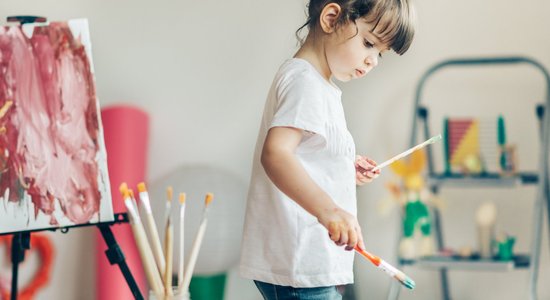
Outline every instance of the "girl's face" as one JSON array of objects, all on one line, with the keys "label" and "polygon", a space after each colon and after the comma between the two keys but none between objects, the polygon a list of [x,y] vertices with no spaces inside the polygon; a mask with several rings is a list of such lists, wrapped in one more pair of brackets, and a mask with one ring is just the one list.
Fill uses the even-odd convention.
[{"label": "girl's face", "polygon": [[325,53],[328,66],[333,76],[340,81],[346,82],[352,79],[361,78],[377,66],[379,58],[383,52],[390,48],[381,42],[379,37],[372,33],[373,26],[367,23],[364,19],[360,18],[353,22],[349,22],[327,36],[327,40],[325,46]]}]

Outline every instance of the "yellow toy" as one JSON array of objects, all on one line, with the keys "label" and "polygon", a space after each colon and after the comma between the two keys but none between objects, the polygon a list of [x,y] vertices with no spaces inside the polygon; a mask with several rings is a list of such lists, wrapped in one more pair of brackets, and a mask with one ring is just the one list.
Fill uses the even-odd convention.
[{"label": "yellow toy", "polygon": [[[421,173],[425,166],[426,162],[426,155],[424,151],[415,151],[411,155],[409,160],[401,160],[397,161],[390,166],[393,172],[401,178],[401,184],[389,183],[388,186],[394,198],[398,200],[403,209],[403,237],[400,243],[399,250],[401,259],[414,259],[420,256],[429,256],[434,254],[434,241],[431,232],[432,224],[428,204],[430,201],[435,203],[436,197],[426,189],[424,179]],[[416,242],[415,233],[419,231],[421,235],[419,244]]]}]

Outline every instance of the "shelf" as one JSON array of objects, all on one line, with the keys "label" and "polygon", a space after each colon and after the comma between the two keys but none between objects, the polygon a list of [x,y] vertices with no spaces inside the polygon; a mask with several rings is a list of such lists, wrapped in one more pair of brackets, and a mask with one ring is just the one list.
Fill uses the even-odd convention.
[{"label": "shelf", "polygon": [[512,260],[506,261],[495,259],[467,258],[439,256],[426,257],[416,260],[408,260],[400,259],[401,265],[412,265],[425,268],[438,269],[468,270],[485,271],[510,271],[516,269],[525,268],[529,268],[530,257],[527,255],[516,255]]},{"label": "shelf", "polygon": [[508,176],[503,176],[497,173],[485,173],[478,175],[448,174],[446,173],[434,174],[428,177],[428,184],[433,187],[441,186],[460,187],[513,187],[519,185],[534,185],[538,183],[538,174],[534,172],[521,172],[516,174]]}]

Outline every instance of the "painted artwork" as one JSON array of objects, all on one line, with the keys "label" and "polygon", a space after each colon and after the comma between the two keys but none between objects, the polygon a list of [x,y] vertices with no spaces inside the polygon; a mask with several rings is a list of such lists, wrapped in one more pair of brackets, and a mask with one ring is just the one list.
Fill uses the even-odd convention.
[{"label": "painted artwork", "polygon": [[49,228],[110,221],[114,220],[110,191],[99,106],[96,96],[87,19],[58,22],[6,26],[0,27],[0,233]]}]

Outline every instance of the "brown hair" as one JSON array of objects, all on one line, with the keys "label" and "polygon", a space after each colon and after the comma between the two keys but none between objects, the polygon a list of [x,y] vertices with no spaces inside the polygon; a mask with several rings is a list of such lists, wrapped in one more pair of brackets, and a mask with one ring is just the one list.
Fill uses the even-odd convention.
[{"label": "brown hair", "polygon": [[408,2],[411,0],[310,0],[308,7],[308,16],[306,21],[296,32],[297,37],[301,40],[299,34],[302,29],[306,27],[311,31],[315,30],[319,23],[319,18],[322,11],[325,6],[330,3],[337,3],[341,8],[341,12],[337,21],[336,26],[341,26],[350,22],[354,22],[360,18],[364,18],[369,24],[374,24],[373,33],[380,37],[382,42],[388,44],[390,48],[400,55],[404,54],[409,48],[412,42],[415,31],[415,16],[413,6]]}]

